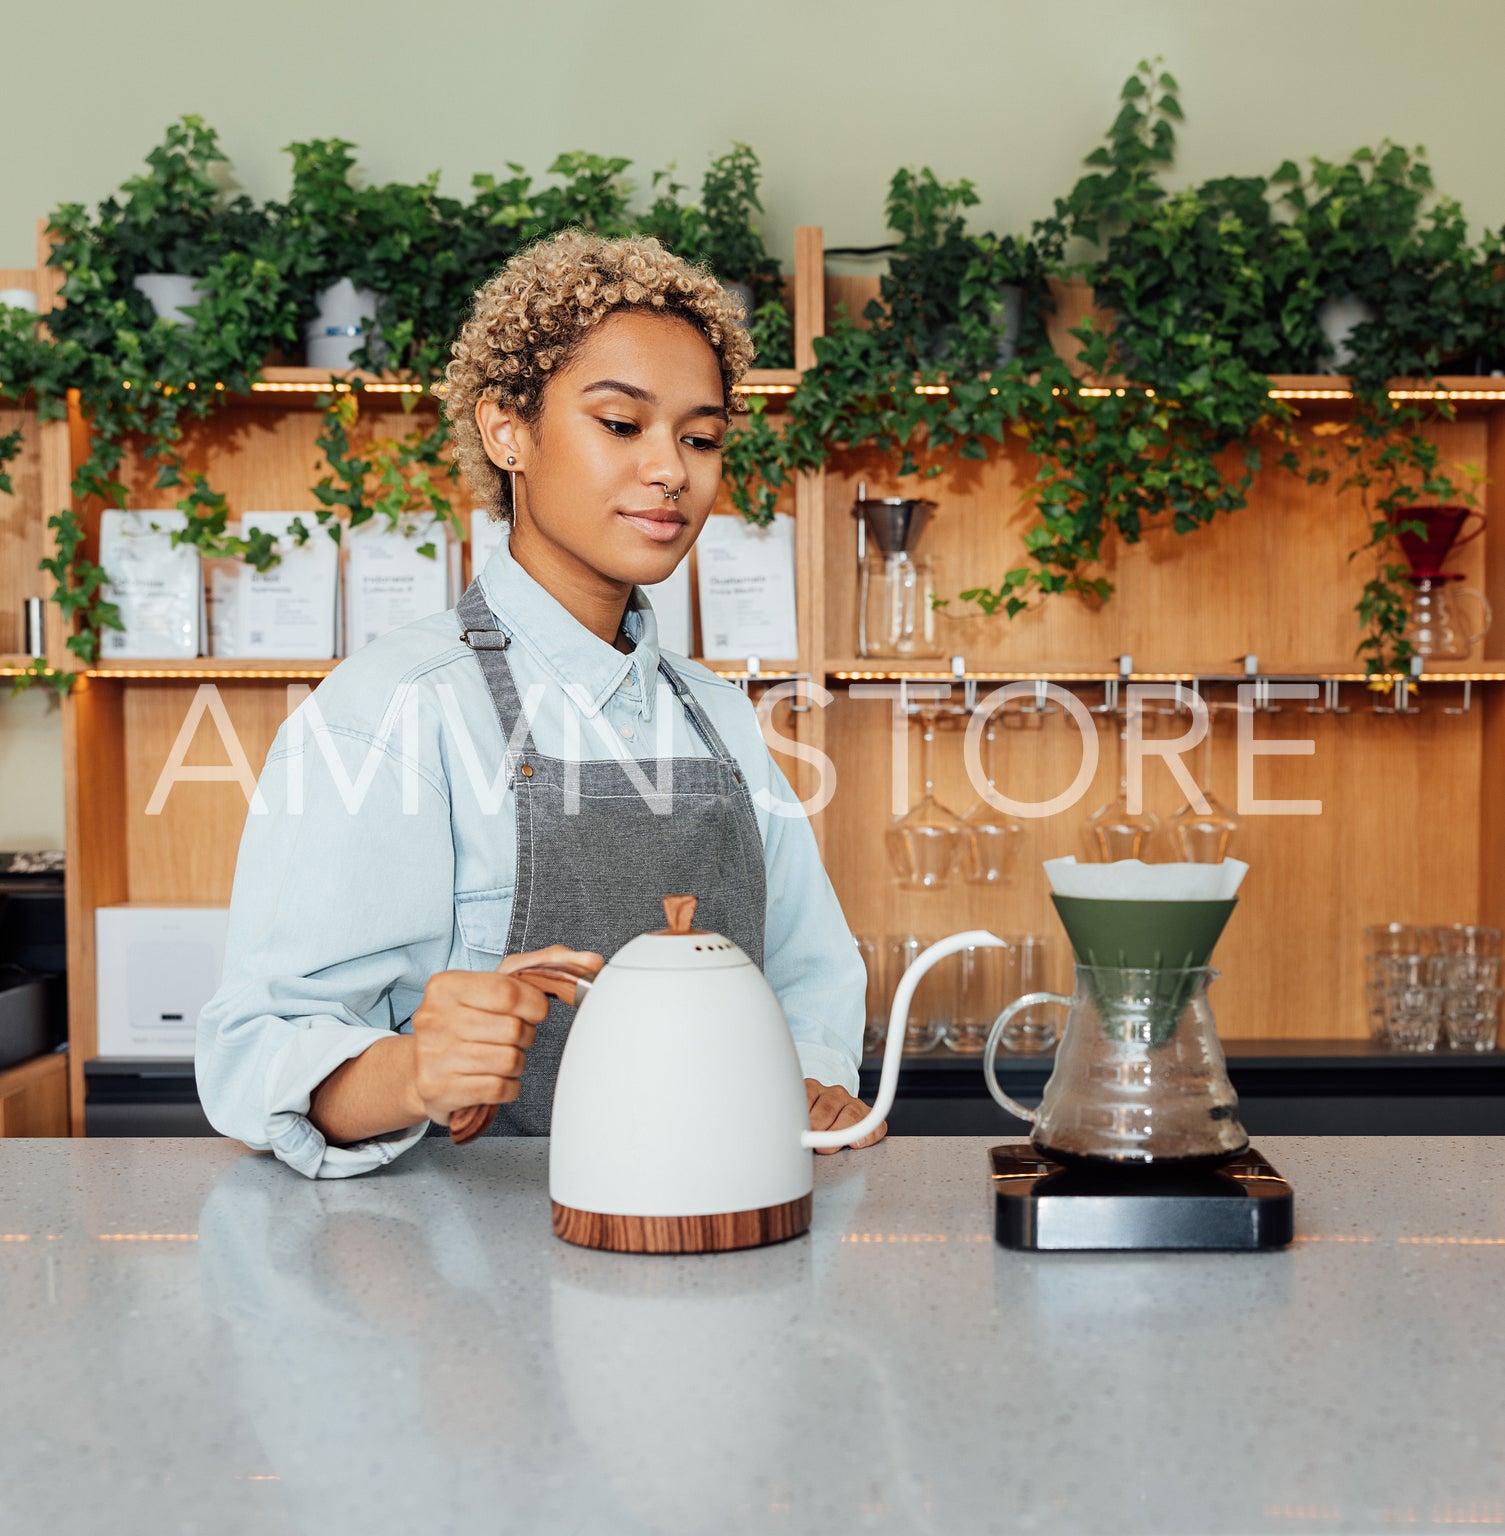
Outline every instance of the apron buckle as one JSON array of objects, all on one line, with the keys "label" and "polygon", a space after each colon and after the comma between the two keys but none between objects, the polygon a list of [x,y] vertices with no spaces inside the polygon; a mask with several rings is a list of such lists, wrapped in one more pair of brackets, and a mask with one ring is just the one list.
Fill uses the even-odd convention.
[{"label": "apron buckle", "polygon": [[474,650],[482,649],[504,651],[510,644],[510,636],[505,632],[494,629],[464,629],[460,639]]}]

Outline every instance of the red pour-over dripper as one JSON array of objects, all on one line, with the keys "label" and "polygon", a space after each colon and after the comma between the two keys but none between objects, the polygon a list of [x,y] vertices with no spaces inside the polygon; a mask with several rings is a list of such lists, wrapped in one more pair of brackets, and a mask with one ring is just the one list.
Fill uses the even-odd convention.
[{"label": "red pour-over dripper", "polygon": [[[1483,532],[1486,520],[1481,512],[1461,506],[1404,507],[1392,515],[1392,521],[1399,523],[1416,522],[1424,525],[1425,533],[1404,532],[1397,537],[1411,567],[1411,577],[1437,579],[1443,575],[1442,566],[1452,550],[1470,541]],[[1463,527],[1470,518],[1477,519],[1477,525],[1462,535]]]}]

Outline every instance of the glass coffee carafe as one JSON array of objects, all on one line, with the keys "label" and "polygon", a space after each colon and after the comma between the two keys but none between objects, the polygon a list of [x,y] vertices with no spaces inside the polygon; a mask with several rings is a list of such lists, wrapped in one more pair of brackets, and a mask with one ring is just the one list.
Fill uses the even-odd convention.
[{"label": "glass coffee carafe", "polygon": [[867,498],[865,484],[860,484],[852,515],[858,519],[858,626],[857,647],[859,657],[938,657],[934,603],[935,585],[930,561],[916,553],[916,547],[936,503],[908,498]]},{"label": "glass coffee carafe", "polygon": [[[985,1081],[994,1101],[1031,1125],[1031,1141],[1052,1157],[1130,1164],[1216,1162],[1244,1150],[1248,1145],[1207,997],[1207,988],[1219,973],[1208,967],[1142,969],[1076,965],[1073,997],[1047,992],[1029,993],[1009,1006],[995,1022],[983,1056]],[[1037,1111],[1021,1105],[1002,1090],[994,1070],[997,1045],[1015,1012],[1043,1004],[1057,1004],[1069,1010],[1055,1065]]]},{"label": "glass coffee carafe", "polygon": [[[1405,636],[1415,655],[1440,660],[1465,660],[1492,624],[1492,613],[1486,597],[1476,589],[1452,585],[1463,580],[1459,573],[1438,572],[1428,575],[1412,575],[1406,579],[1411,589],[1408,620]],[[1478,604],[1478,628],[1472,628],[1462,612],[1463,600]]]}]

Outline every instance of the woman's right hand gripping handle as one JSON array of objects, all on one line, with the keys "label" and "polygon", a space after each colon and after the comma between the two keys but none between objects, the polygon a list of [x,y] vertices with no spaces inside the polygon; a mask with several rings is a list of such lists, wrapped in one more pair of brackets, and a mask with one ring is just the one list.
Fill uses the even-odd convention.
[{"label": "woman's right hand gripping handle", "polygon": [[506,957],[494,972],[446,971],[432,976],[413,1018],[414,1060],[412,1091],[415,1111],[451,1128],[452,1140],[463,1143],[482,1133],[495,1117],[497,1106],[516,1100],[537,1028],[547,1018],[550,996],[574,1003],[580,978],[594,977],[604,963],[601,955],[558,946]]}]

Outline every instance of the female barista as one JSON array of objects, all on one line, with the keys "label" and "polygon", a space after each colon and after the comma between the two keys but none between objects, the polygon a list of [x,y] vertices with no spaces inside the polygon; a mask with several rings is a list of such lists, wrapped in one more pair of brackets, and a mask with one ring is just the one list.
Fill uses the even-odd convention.
[{"label": "female barista", "polygon": [[802,811],[769,754],[744,693],[702,667],[660,654],[652,609],[641,587],[666,579],[687,555],[716,499],[729,408],[754,351],[735,304],[714,280],[648,240],[605,240],[570,231],[523,251],[481,289],[453,350],[445,405],[457,459],[472,492],[510,532],[456,608],[398,628],[343,661],[278,732],[245,827],[235,876],[223,984],[199,1017],[196,1065],[200,1096],[214,1127],[315,1177],[355,1175],[388,1162],[464,1107],[500,1103],[493,1134],[547,1134],[555,1075],[572,1011],[511,973],[546,957],[597,966],[635,935],[661,926],[664,894],[697,894],[696,925],[732,937],[762,968],[785,1012],[803,1067],[814,1129],[851,1125],[866,1112],[854,1097],[864,1009],[865,973]]}]

